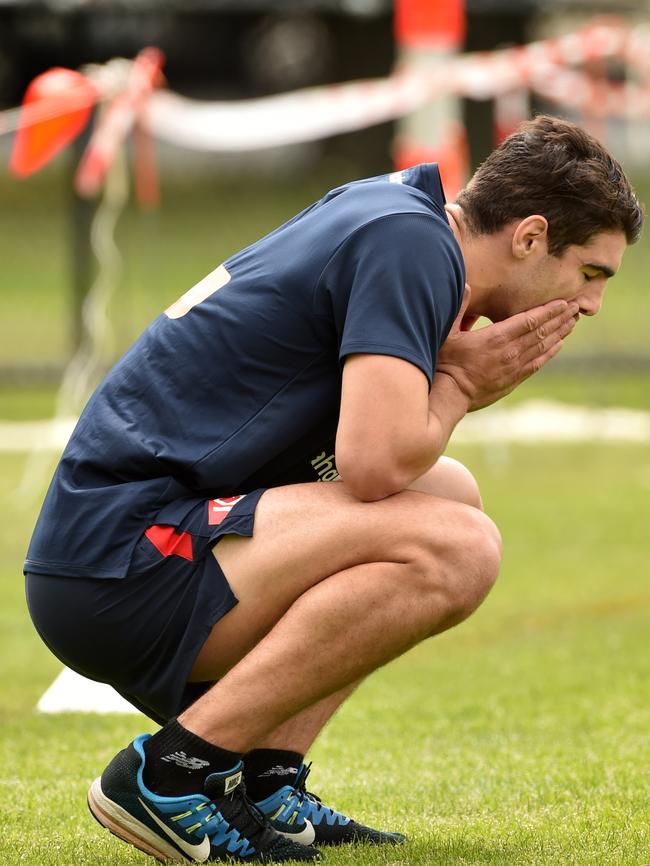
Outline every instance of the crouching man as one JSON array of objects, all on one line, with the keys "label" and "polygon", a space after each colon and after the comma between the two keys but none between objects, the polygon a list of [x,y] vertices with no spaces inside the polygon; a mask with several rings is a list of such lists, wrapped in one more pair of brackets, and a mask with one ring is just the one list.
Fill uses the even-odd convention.
[{"label": "crouching man", "polygon": [[[446,204],[435,164],[343,185],[266,237],[226,260],[155,320],[100,385],[83,412],[50,485],[25,562],[28,604],[35,626],[52,652],[75,671],[109,684],[163,727],[152,736],[142,735],[115,757],[89,790],[89,805],[96,819],[119,837],[161,860],[316,860],[319,846],[357,841],[400,843],[404,836],[360,824],[307,792],[304,756],[322,727],[361,679],[419,642],[459,623],[477,608],[496,580],[500,559],[500,532],[483,511],[476,483],[466,468],[442,456],[453,428],[466,413],[497,401],[555,356],[581,316],[597,314],[607,280],[619,270],[624,249],[640,235],[643,213],[621,168],[595,140],[571,123],[544,115],[522,126],[487,159],[454,204]],[[493,323],[472,332],[479,315]]]}]

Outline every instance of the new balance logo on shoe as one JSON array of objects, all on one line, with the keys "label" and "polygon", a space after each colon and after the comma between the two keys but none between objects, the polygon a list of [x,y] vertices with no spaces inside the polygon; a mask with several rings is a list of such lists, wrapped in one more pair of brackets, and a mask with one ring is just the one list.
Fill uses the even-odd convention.
[{"label": "new balance logo on shoe", "polygon": [[179,766],[187,769],[196,770],[210,766],[209,761],[194,757],[188,757],[184,751],[177,751],[161,758],[162,761],[171,762]]},{"label": "new balance logo on shoe", "polygon": [[276,775],[280,776],[297,775],[299,769],[295,767],[284,767],[280,765],[276,765],[265,772],[259,774],[258,778],[270,777],[271,776]]}]

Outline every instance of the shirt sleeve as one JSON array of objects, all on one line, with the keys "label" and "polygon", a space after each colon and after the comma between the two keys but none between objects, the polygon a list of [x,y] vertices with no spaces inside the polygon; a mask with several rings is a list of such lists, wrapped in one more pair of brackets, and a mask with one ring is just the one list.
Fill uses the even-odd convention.
[{"label": "shirt sleeve", "polygon": [[337,334],[340,362],[351,353],[369,353],[390,355],[407,360],[420,368],[431,384],[439,349],[447,335],[459,308],[464,284],[464,271],[459,249],[448,226],[434,215],[404,213],[381,217],[366,224],[349,236],[332,257],[322,276],[321,286],[330,303]]}]

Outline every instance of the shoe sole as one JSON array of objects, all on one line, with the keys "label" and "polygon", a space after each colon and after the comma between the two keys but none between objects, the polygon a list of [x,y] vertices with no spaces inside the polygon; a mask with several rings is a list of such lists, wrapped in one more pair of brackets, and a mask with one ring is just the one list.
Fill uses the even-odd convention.
[{"label": "shoe sole", "polygon": [[93,782],[88,792],[87,802],[91,813],[98,823],[117,837],[164,863],[171,862],[189,863],[196,862],[185,857],[176,849],[167,843],[144,824],[140,822],[118,804],[106,797],[101,787],[101,780],[98,776]]}]

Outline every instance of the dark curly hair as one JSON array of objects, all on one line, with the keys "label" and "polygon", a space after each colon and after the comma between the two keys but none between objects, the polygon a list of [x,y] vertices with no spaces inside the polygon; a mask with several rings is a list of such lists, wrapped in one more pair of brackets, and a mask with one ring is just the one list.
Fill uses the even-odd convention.
[{"label": "dark curly hair", "polygon": [[481,235],[494,233],[513,220],[535,214],[543,215],[549,223],[548,239],[549,253],[558,256],[571,244],[582,245],[600,231],[623,231],[629,244],[636,242],[642,232],[644,212],[621,166],[596,139],[575,124],[553,116],[540,115],[522,125],[488,156],[478,169],[468,185],[458,196],[457,202],[462,208],[470,231]]}]

